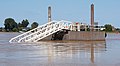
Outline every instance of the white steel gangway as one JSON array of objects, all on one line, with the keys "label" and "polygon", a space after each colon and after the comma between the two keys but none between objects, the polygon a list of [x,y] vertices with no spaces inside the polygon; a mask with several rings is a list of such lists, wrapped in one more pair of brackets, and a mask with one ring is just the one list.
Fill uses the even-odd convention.
[{"label": "white steel gangway", "polygon": [[71,27],[71,22],[62,20],[60,21],[52,21],[38,27],[29,31],[17,36],[13,38],[8,42],[12,43],[16,43],[27,42],[36,42],[44,38],[57,32],[58,31],[62,30],[63,29],[71,30],[70,25]]}]

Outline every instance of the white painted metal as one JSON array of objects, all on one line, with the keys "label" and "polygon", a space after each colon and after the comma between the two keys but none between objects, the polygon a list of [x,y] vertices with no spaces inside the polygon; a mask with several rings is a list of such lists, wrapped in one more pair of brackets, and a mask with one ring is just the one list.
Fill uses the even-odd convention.
[{"label": "white painted metal", "polygon": [[13,38],[8,42],[12,43],[19,42],[17,43],[24,42],[36,42],[48,36],[53,34],[54,33],[63,29],[71,30],[70,26],[71,28],[71,22],[62,20],[60,21],[52,21],[43,25],[40,26],[36,28],[24,33]]}]

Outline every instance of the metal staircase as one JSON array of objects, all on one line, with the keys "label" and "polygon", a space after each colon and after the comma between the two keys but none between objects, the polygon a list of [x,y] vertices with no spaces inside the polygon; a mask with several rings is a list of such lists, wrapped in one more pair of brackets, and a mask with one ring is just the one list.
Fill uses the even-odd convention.
[{"label": "metal staircase", "polygon": [[58,31],[62,30],[63,29],[71,30],[70,25],[71,27],[71,22],[62,20],[60,21],[52,21],[43,25],[40,26],[27,32],[17,36],[13,38],[8,42],[13,43],[29,42],[36,42],[44,38],[57,32]]}]

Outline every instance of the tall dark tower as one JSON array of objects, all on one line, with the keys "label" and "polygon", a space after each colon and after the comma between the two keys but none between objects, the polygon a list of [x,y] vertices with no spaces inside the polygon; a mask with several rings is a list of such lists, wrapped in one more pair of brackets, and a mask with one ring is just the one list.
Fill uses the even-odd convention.
[{"label": "tall dark tower", "polygon": [[51,6],[49,6],[48,9],[48,22],[51,22]]},{"label": "tall dark tower", "polygon": [[94,4],[91,4],[91,31],[94,31]]}]

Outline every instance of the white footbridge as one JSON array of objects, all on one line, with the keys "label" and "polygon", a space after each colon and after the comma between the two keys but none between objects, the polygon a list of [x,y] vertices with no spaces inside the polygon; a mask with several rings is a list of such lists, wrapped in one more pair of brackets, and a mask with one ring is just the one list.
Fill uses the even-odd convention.
[{"label": "white footbridge", "polygon": [[60,21],[52,21],[38,27],[29,31],[19,35],[13,38],[8,42],[13,43],[29,42],[37,42],[44,38],[53,34],[59,31],[64,29],[71,30],[72,30],[71,26],[71,22],[62,20]]}]

